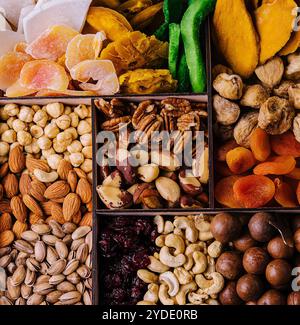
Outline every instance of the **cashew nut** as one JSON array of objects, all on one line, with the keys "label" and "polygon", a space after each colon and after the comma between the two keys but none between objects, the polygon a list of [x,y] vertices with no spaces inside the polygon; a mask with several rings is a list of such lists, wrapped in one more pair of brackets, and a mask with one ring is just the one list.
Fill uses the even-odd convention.
[{"label": "cashew nut", "polygon": [[192,292],[188,294],[188,299],[191,304],[196,305],[201,305],[205,302],[204,301],[208,299],[209,297],[206,293],[202,293]]},{"label": "cashew nut", "polygon": [[224,280],[223,276],[219,273],[217,272],[213,272],[211,275],[212,279],[211,280],[207,280],[202,274],[196,275],[195,279],[197,284],[199,288],[203,290],[203,292],[207,293],[209,295],[216,294],[220,292],[223,289],[224,285]]},{"label": "cashew nut", "polygon": [[154,223],[157,227],[158,234],[159,233],[163,233],[164,229],[164,220],[162,216],[158,215],[156,217],[155,215],[154,222]]},{"label": "cashew nut", "polygon": [[213,273],[216,271],[215,262],[214,258],[213,258],[209,256],[207,256],[208,265],[206,271],[205,270],[204,275],[207,279],[211,279],[212,278],[211,275]]},{"label": "cashew nut", "polygon": [[193,279],[192,275],[182,267],[177,267],[179,268],[174,269],[174,273],[176,276],[180,284],[183,285],[190,283]]},{"label": "cashew nut", "polygon": [[206,304],[211,305],[220,305],[218,301],[215,299],[208,299],[207,301],[206,299]]},{"label": "cashew nut", "polygon": [[169,296],[173,297],[176,296],[179,290],[179,283],[177,277],[175,276],[173,272],[172,272],[169,271],[164,273],[159,276],[159,280],[162,282],[165,282],[168,286],[168,292]]},{"label": "cashew nut", "polygon": [[48,173],[43,171],[39,169],[35,169],[33,174],[38,180],[44,183],[51,183],[57,180],[58,179],[58,175],[57,172],[53,172],[55,171]]},{"label": "cashew nut", "polygon": [[196,276],[196,274],[200,274],[204,272],[205,272],[206,269],[208,264],[206,255],[203,253],[199,251],[195,251],[192,256],[195,263],[194,268],[193,266],[192,271]]},{"label": "cashew nut", "polygon": [[197,289],[197,285],[194,281],[182,286],[181,287],[177,295],[176,296],[176,300],[179,306],[180,305],[185,305],[186,303],[186,295],[191,292],[196,290]]},{"label": "cashew nut", "polygon": [[153,272],[159,273],[163,273],[169,270],[169,267],[166,265],[165,265],[156,258],[154,256],[150,256],[149,258],[150,260],[150,264],[148,265],[148,269]]},{"label": "cashew nut", "polygon": [[218,258],[220,255],[222,251],[222,244],[220,242],[216,241],[215,241],[214,242],[210,244],[208,248],[208,252],[209,256],[213,257],[214,258]]},{"label": "cashew nut", "polygon": [[186,248],[185,255],[187,256],[187,260],[185,264],[184,263],[184,267],[187,271],[191,270],[194,264],[194,260],[192,254],[196,251],[200,251],[205,252],[206,246],[207,245],[203,242],[195,244],[191,244]]},{"label": "cashew nut", "polygon": [[170,253],[169,247],[165,246],[163,246],[160,251],[159,257],[160,255],[160,261],[167,266],[175,268],[181,266],[185,263],[186,259],[185,255],[181,254],[174,256]]},{"label": "cashew nut", "polygon": [[169,247],[170,248],[175,248],[174,255],[176,256],[180,254],[183,254],[185,250],[185,244],[183,238],[177,235],[171,234],[170,234],[166,236],[165,241],[165,246]]},{"label": "cashew nut", "polygon": [[161,235],[157,237],[155,242],[156,246],[160,247],[160,248],[164,246],[165,246],[165,241],[166,235]]},{"label": "cashew nut", "polygon": [[137,275],[141,280],[148,284],[157,282],[158,280],[158,276],[155,274],[145,269],[140,269],[139,271],[138,269]]},{"label": "cashew nut", "polygon": [[174,226],[177,228],[181,229],[185,229],[185,237],[192,243],[197,241],[198,237],[198,231],[195,226],[193,221],[192,221],[185,217],[178,217],[174,222]]},{"label": "cashew nut", "polygon": [[148,285],[148,290],[145,294],[144,297],[144,301],[152,302],[152,303],[156,304],[158,301],[158,297],[159,285],[154,283],[152,283]]},{"label": "cashew nut", "polygon": [[165,222],[163,233],[166,234],[168,234],[172,232],[174,230],[174,226],[172,222],[168,220]]},{"label": "cashew nut", "polygon": [[175,303],[175,301],[171,298],[169,297],[168,292],[169,288],[167,284],[161,284],[159,288],[159,292],[158,294],[160,302],[164,305],[174,305]]},{"label": "cashew nut", "polygon": [[202,241],[207,241],[213,239],[213,236],[210,230],[210,221],[208,216],[200,215],[199,216],[195,216],[195,218],[194,222],[195,226],[199,231],[199,239]]}]

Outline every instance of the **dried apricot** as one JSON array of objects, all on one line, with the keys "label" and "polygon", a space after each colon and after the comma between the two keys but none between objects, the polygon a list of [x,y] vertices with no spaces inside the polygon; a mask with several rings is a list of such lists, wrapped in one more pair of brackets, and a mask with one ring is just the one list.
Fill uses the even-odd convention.
[{"label": "dried apricot", "polygon": [[239,146],[235,140],[233,139],[231,139],[218,148],[217,151],[216,157],[217,161],[226,161],[226,155],[230,150],[234,149]]},{"label": "dried apricot", "polygon": [[35,60],[25,64],[20,74],[20,85],[26,88],[38,90],[45,89],[49,89],[59,91],[65,91],[68,87],[69,83],[69,79],[67,74],[63,67],[57,63],[47,60]]},{"label": "dried apricot", "polygon": [[30,54],[33,58],[38,59],[46,59],[55,61],[61,57],[66,51],[68,44],[78,33],[77,31],[67,26],[61,25],[55,25],[43,32],[38,38],[28,45],[26,49],[26,53]]},{"label": "dried apricot", "polygon": [[261,161],[266,161],[269,156],[270,156],[271,152],[271,147],[270,143],[269,136],[266,131],[260,128],[256,128],[252,133],[250,137],[250,147],[256,160]]},{"label": "dried apricot", "polygon": [[25,64],[26,63],[32,60],[32,58],[28,55],[23,53],[17,52],[9,52],[1,57],[0,60],[0,89],[5,90],[11,86],[19,79],[20,73],[22,69]]},{"label": "dried apricot", "polygon": [[296,139],[293,133],[294,132],[289,131],[285,133],[280,135],[276,135],[271,137],[271,145],[272,151],[276,153],[277,155],[286,156],[291,156],[296,157],[294,158],[300,157],[300,144]]},{"label": "dried apricot", "polygon": [[232,171],[231,171],[226,163],[227,162],[222,162],[219,161],[215,162],[215,169],[218,175],[224,177],[230,176],[233,175]]},{"label": "dried apricot", "polygon": [[285,175],[286,177],[297,180],[300,180],[300,168],[296,168],[290,173]]},{"label": "dried apricot", "polygon": [[240,202],[247,208],[257,208],[265,206],[269,202],[271,201],[275,194],[275,185],[272,180],[265,176],[257,175],[251,175],[242,177],[235,182],[233,186],[233,190],[234,194],[236,200]]},{"label": "dried apricot", "polygon": [[243,147],[238,147],[234,149],[229,151],[226,155],[226,161],[229,168],[233,173],[237,174],[241,174],[251,169],[255,164],[255,159],[251,151],[250,150]]},{"label": "dried apricot", "polygon": [[288,183],[284,182],[277,178],[274,181],[276,188],[275,196],[274,197],[277,203],[281,205],[283,207],[289,208],[293,208],[298,206],[296,196],[294,191],[290,185]]},{"label": "dried apricot", "polygon": [[297,187],[296,194],[299,205],[300,203],[300,182],[299,182]]},{"label": "dried apricot", "polygon": [[254,169],[254,174],[259,175],[284,175],[288,174],[292,172],[296,166],[296,161],[294,157],[290,156],[278,156],[270,159],[266,162],[261,163],[257,165]]},{"label": "dried apricot", "polygon": [[235,198],[233,191],[233,188],[234,184],[241,178],[238,176],[230,176],[222,179],[216,184],[215,189],[215,197],[216,201],[222,205],[222,206],[232,208],[241,208],[242,206],[240,202]]}]

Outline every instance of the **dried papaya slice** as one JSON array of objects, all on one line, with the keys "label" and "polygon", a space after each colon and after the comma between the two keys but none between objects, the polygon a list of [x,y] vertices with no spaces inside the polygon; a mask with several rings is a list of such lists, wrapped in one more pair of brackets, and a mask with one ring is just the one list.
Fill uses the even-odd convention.
[{"label": "dried papaya slice", "polygon": [[222,179],[216,184],[215,189],[215,197],[216,201],[222,205],[222,206],[230,208],[241,208],[243,207],[241,203],[235,198],[233,191],[233,188],[234,184],[241,178],[238,176],[230,176]]},{"label": "dried papaya slice", "polygon": [[99,55],[102,48],[103,42],[106,38],[105,34],[103,32],[99,32],[95,35],[90,34],[86,35],[78,35],[73,38],[69,43],[67,47],[66,53],[65,64],[69,70],[77,64],[85,60],[92,60],[96,59]]},{"label": "dried papaya slice", "polygon": [[32,60],[31,56],[28,55],[23,53],[15,52],[9,52],[1,57],[0,60],[0,89],[5,90],[11,86],[19,79],[20,73],[24,65],[28,62]]},{"label": "dried papaya slice", "polygon": [[59,91],[65,91],[68,87],[69,83],[69,79],[67,74],[65,70],[62,66],[55,62],[47,60],[35,60],[25,64],[20,74],[20,82],[21,86],[26,88],[38,90],[45,89],[49,89]]},{"label": "dried papaya slice", "polygon": [[243,147],[237,147],[237,148],[230,150],[226,155],[226,161],[229,168],[234,174],[241,174],[251,169],[254,165],[256,161],[251,151],[250,150]]},{"label": "dried papaya slice", "polygon": [[36,97],[54,97],[73,96],[77,97],[90,96],[95,96],[96,94],[95,92],[87,91],[82,91],[72,90],[68,89],[64,91],[56,91],[52,90],[42,89],[36,93]]},{"label": "dried papaya slice", "polygon": [[274,181],[276,188],[276,190],[274,198],[278,204],[279,204],[283,207],[290,208],[294,208],[298,206],[297,201],[296,195],[292,187],[288,183],[284,182],[283,182],[278,178],[277,177]]},{"label": "dried papaya slice", "polygon": [[275,185],[273,181],[266,176],[258,175],[251,175],[242,177],[235,182],[233,186],[233,192],[236,200],[240,202],[247,208],[257,208],[262,207],[272,200],[275,194]]},{"label": "dried papaya slice", "polygon": [[[109,95],[114,94],[118,92],[120,87],[118,79],[113,63],[109,60],[86,60],[81,62],[72,68],[70,72],[73,79],[82,82],[79,86],[82,89],[86,91],[93,91],[100,95]],[[91,79],[98,82],[95,84],[89,83],[87,82]]]},{"label": "dried papaya slice", "polygon": [[78,33],[77,31],[67,26],[61,25],[55,25],[45,31],[34,41],[26,47],[26,53],[30,54],[33,58],[38,59],[46,59],[55,61],[59,59],[66,51],[68,44]]},{"label": "dried papaya slice", "polygon": [[296,165],[296,161],[294,157],[290,156],[277,156],[279,157],[274,157],[270,159],[266,162],[261,163],[256,166],[253,171],[255,175],[285,175],[290,173],[295,169]]},{"label": "dried papaya slice", "polygon": [[15,83],[8,88],[7,87],[6,94],[5,92],[6,97],[11,97],[9,98],[15,97],[19,97],[28,96],[33,94],[37,91],[33,89],[29,89],[21,86],[21,85],[18,79]]},{"label": "dried papaya slice", "polygon": [[292,156],[296,158],[300,157],[300,144],[296,139],[293,133],[294,132],[289,131],[285,133],[280,135],[276,135],[271,137],[271,147],[274,152],[278,155],[284,155],[284,156],[288,155]]}]

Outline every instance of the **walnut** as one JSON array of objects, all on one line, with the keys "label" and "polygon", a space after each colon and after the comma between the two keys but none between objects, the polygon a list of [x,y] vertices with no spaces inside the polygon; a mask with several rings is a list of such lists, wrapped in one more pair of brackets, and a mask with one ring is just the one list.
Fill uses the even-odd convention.
[{"label": "walnut", "polygon": [[294,119],[293,124],[293,132],[297,141],[300,142],[300,113],[299,115],[298,113]]},{"label": "walnut", "polygon": [[274,57],[266,62],[266,63],[256,68],[255,72],[258,78],[262,83],[265,86],[271,88],[279,84],[283,76],[284,70],[284,65],[282,59],[279,57]]},{"label": "walnut", "polygon": [[239,121],[236,125],[234,129],[234,138],[239,145],[248,148],[250,147],[250,142],[249,144],[250,137],[253,131],[257,128],[258,122],[258,115],[260,114],[256,111],[252,111],[244,115]]},{"label": "walnut", "polygon": [[286,68],[285,73],[286,78],[292,80],[296,80],[300,79],[300,54],[290,54],[287,59],[289,64]]},{"label": "walnut", "polygon": [[269,92],[261,85],[257,84],[245,87],[245,90],[242,98],[240,102],[242,106],[245,106],[259,109],[262,104],[270,97]]},{"label": "walnut", "polygon": [[289,104],[288,100],[284,99],[275,96],[271,97],[262,105],[259,113],[258,122],[259,127],[266,130],[266,132],[272,135],[276,135],[281,134],[287,131],[291,128],[293,119],[295,115],[294,108]]},{"label": "walnut", "polygon": [[289,97],[289,88],[291,87],[295,87],[295,83],[292,81],[288,80],[284,80],[278,87],[273,89],[274,94],[282,98],[288,99]]},{"label": "walnut", "polygon": [[224,98],[218,95],[213,96],[213,106],[215,114],[216,120],[219,123],[223,125],[230,125],[235,123],[238,119],[240,115],[240,109],[239,105]]},{"label": "walnut", "polygon": [[230,75],[226,73],[220,73],[214,81],[213,84],[214,89],[223,97],[228,99],[235,100],[239,99],[242,97],[243,89],[243,82],[239,75]]},{"label": "walnut", "polygon": [[218,75],[222,73],[226,73],[230,75],[233,74],[233,71],[229,68],[221,64],[219,64],[215,65],[212,69],[212,79],[214,80]]}]

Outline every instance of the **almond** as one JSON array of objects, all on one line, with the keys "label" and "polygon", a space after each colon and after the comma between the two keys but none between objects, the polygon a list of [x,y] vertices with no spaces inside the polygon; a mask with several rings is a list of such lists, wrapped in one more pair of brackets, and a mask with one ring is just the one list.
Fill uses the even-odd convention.
[{"label": "almond", "polygon": [[26,159],[26,167],[29,171],[29,172],[33,173],[35,169],[39,169],[45,172],[49,173],[51,170],[46,161],[41,160],[37,159],[27,156]]},{"label": "almond", "polygon": [[64,197],[60,198],[59,198],[51,200],[52,202],[59,203],[59,204],[64,202]]},{"label": "almond", "polygon": [[29,219],[29,223],[32,225],[38,223],[41,219],[40,217],[31,212],[30,215]]},{"label": "almond", "polygon": [[41,206],[43,210],[45,215],[50,216],[51,214],[52,202],[50,201],[46,201],[48,202],[41,202]]},{"label": "almond", "polygon": [[58,167],[57,172],[61,180],[67,180],[68,175],[69,171],[71,171],[73,169],[71,163],[63,159],[59,162],[59,163]]},{"label": "almond", "polygon": [[9,167],[8,162],[5,162],[4,164],[0,166],[0,178],[4,178],[8,173],[9,171]]},{"label": "almond", "polygon": [[0,202],[0,209],[1,213],[11,213],[12,211],[10,205],[10,201],[5,199],[1,201]]},{"label": "almond", "polygon": [[82,215],[80,209],[72,218],[72,222],[77,225],[81,222],[82,218]]},{"label": "almond", "polygon": [[76,191],[77,184],[78,182],[78,178],[76,172],[74,170],[70,170],[68,174],[67,180],[69,185],[70,185],[71,191],[74,192]]},{"label": "almond", "polygon": [[10,245],[13,242],[14,238],[14,234],[11,230],[7,230],[1,233],[0,234],[0,248],[6,247]]},{"label": "almond", "polygon": [[3,198],[4,194],[4,189],[2,184],[0,184],[0,202]]},{"label": "almond", "polygon": [[37,180],[35,180],[31,182],[30,187],[30,195],[38,201],[42,202],[46,201],[44,194],[46,190],[46,185],[43,183]]},{"label": "almond", "polygon": [[92,214],[93,216],[92,212],[89,212],[85,213],[80,223],[78,224],[81,226],[87,226],[92,227]]},{"label": "almond", "polygon": [[64,218],[67,222],[72,220],[72,217],[76,215],[80,209],[81,203],[80,197],[77,194],[73,193],[69,193],[66,197],[63,204],[63,212]]},{"label": "almond", "polygon": [[21,198],[18,196],[16,196],[12,198],[10,202],[11,209],[13,214],[17,220],[23,223],[26,221],[27,215],[27,209]]},{"label": "almond", "polygon": [[2,182],[6,196],[9,199],[18,194],[19,190],[19,186],[17,177],[13,174],[9,174],[5,176]]},{"label": "almond", "polygon": [[92,192],[91,185],[86,178],[81,178],[78,183],[76,190],[76,192],[79,196],[81,199],[82,203],[88,203],[92,198]]},{"label": "almond", "polygon": [[87,178],[86,174],[82,169],[78,168],[74,168],[74,170],[79,178]]},{"label": "almond", "polygon": [[20,178],[19,183],[19,187],[21,195],[30,194],[30,190],[31,178],[28,173],[23,173]]},{"label": "almond", "polygon": [[10,169],[12,173],[20,173],[26,166],[26,161],[25,156],[23,152],[22,148],[20,145],[16,145],[12,150],[10,150],[8,162],[9,166],[9,170]]},{"label": "almond", "polygon": [[93,204],[92,200],[90,201],[86,204],[86,209],[87,207],[88,212],[92,212],[93,210]]},{"label": "almond", "polygon": [[51,208],[51,215],[54,220],[61,224],[64,224],[65,222],[64,216],[63,215],[63,211],[61,205],[57,203],[53,202]]},{"label": "almond", "polygon": [[47,188],[45,192],[44,193],[45,198],[49,199],[58,199],[63,198],[70,192],[70,188],[69,184],[65,181],[64,180],[60,180],[55,182]]},{"label": "almond", "polygon": [[8,213],[3,213],[0,217],[0,233],[7,230],[11,230],[12,228],[12,218],[10,214]]},{"label": "almond", "polygon": [[35,214],[40,217],[43,217],[43,212],[40,206],[39,205],[30,195],[27,194],[23,196],[23,201],[27,208]]},{"label": "almond", "polygon": [[28,229],[28,227],[26,223],[23,223],[17,220],[13,226],[13,229],[12,230],[15,235],[17,239],[21,239],[21,234]]}]

